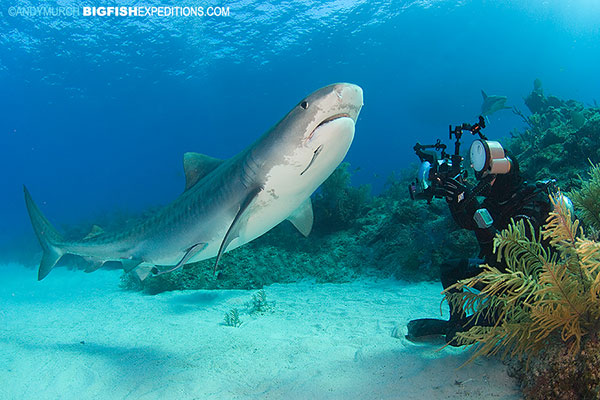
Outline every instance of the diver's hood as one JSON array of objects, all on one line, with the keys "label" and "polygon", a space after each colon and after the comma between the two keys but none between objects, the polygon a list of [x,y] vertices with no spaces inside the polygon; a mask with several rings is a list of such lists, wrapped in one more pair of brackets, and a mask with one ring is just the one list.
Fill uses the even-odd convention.
[{"label": "diver's hood", "polygon": [[510,171],[506,174],[496,175],[493,183],[489,191],[489,197],[499,201],[503,201],[507,200],[520,188],[523,183],[523,179],[520,174],[520,170],[519,165],[516,159],[506,151],[506,155],[511,163]]}]

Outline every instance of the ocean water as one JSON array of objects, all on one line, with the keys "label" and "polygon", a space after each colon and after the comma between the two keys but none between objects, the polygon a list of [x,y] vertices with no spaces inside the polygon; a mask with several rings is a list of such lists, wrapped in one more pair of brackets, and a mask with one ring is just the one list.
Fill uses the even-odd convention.
[{"label": "ocean water", "polygon": [[[0,0],[0,167],[2,179],[0,202],[0,252],[29,252],[37,246],[23,200],[22,184],[26,184],[47,217],[58,229],[111,214],[140,213],[178,197],[185,184],[181,156],[190,150],[225,159],[243,150],[280,119],[306,95],[332,82],[352,82],[364,90],[364,106],[357,122],[354,141],[345,159],[353,166],[353,184],[371,184],[374,192],[381,191],[389,175],[417,162],[411,146],[448,137],[447,125],[477,121],[482,101],[481,92],[508,97],[507,105],[524,110],[523,98],[531,91],[534,79],[540,78],[546,93],[591,104],[600,99],[600,57],[600,2],[593,0],[536,0],[476,1],[414,0],[398,1],[368,0],[188,2],[125,2],[126,6],[211,6],[228,8],[228,16],[149,16],[143,17],[83,16],[84,7],[114,6],[114,2],[64,0],[43,2],[43,6],[22,0]],[[486,135],[499,140],[524,123],[508,109],[490,115]],[[2,293],[4,306],[11,307],[10,297],[25,293],[18,301],[19,307],[28,302],[51,304],[44,297],[36,299],[26,281],[37,276],[20,271],[14,287]],[[52,340],[31,350],[31,339],[11,343],[11,351],[29,345],[28,356],[55,351]],[[76,386],[103,388],[95,371],[87,370]],[[88,353],[117,358],[128,358],[128,351],[98,347]],[[133,366],[140,368],[156,359],[165,360],[149,351]],[[131,398],[162,396],[162,392],[145,393],[137,386]],[[100,295],[111,275],[103,275],[102,285],[89,290]],[[3,331],[5,342],[20,328],[16,325]],[[34,396],[17,385],[10,395]],[[60,344],[72,353],[71,345],[83,334]],[[76,15],[44,15],[62,10]],[[188,369],[183,360],[173,368]],[[13,315],[0,309],[0,318]],[[126,397],[127,391],[117,391],[115,396]],[[39,286],[52,294],[52,286]],[[66,299],[53,299],[57,306]],[[86,392],[93,398],[98,390]]]},{"label": "ocean water", "polygon": [[[3,174],[3,195],[0,199],[0,234],[5,238],[31,232],[23,203],[21,186],[26,183],[52,222],[70,224],[112,210],[140,211],[172,200],[185,184],[180,161],[184,151],[195,151],[226,159],[243,149],[290,110],[304,96],[329,83],[347,81],[363,87],[365,102],[347,160],[360,170],[354,178],[355,183],[371,183],[377,191],[390,173],[418,161],[412,152],[413,143],[447,138],[447,125],[476,120],[482,102],[480,91],[508,96],[508,105],[524,109],[522,98],[530,92],[533,80],[540,77],[548,93],[589,103],[598,98],[599,28],[600,5],[593,0],[535,1],[238,1],[222,3],[230,9],[230,17],[164,17],[142,18],[9,16],[10,7],[27,6],[31,3],[8,0],[0,6],[0,164]],[[502,137],[523,123],[509,110],[493,114],[487,132],[489,137]],[[83,7],[89,3],[63,1],[43,3],[53,7]]]}]

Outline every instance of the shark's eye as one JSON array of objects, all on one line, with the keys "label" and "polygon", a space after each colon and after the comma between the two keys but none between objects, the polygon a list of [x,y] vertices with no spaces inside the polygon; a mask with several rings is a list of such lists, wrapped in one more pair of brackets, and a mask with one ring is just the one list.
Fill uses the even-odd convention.
[{"label": "shark's eye", "polygon": [[306,101],[302,101],[300,105],[303,109],[307,109],[308,107],[308,102]]}]

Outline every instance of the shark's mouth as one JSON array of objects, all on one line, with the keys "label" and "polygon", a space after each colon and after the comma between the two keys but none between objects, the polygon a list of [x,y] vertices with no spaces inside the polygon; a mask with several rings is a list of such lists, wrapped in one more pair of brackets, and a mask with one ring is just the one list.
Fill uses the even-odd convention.
[{"label": "shark's mouth", "polygon": [[351,118],[349,114],[347,113],[339,113],[341,114],[336,114],[323,120],[320,124],[315,127],[315,128],[310,134],[307,139],[308,140],[312,139],[313,136],[316,131],[323,126],[335,120],[346,117]]},{"label": "shark's mouth", "polygon": [[[340,113],[327,118],[320,123],[311,133],[306,140],[310,141],[318,130],[329,123],[338,120],[342,118],[351,118],[349,114],[345,113]],[[318,155],[320,154],[323,148],[323,144],[321,144],[314,150],[312,158],[309,163],[306,167],[299,175],[303,175],[313,164]]]}]

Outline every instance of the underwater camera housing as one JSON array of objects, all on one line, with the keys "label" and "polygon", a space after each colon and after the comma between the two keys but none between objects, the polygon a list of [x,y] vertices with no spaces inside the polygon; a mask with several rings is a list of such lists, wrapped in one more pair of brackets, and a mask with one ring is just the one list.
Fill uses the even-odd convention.
[{"label": "underwater camera housing", "polygon": [[409,194],[412,200],[425,200],[429,202],[435,197],[442,197],[437,190],[448,178],[460,176],[463,172],[461,167],[462,157],[457,158],[453,155],[446,154],[446,146],[438,139],[436,143],[432,145],[422,145],[418,143],[413,147],[415,152],[421,161],[415,181],[409,185]]},{"label": "underwater camera housing", "polygon": [[462,183],[465,181],[467,174],[462,165],[464,160],[460,153],[461,138],[465,130],[474,135],[479,135],[479,139],[475,141],[481,144],[475,147],[471,146],[471,153],[475,152],[477,159],[477,166],[481,169],[475,173],[478,178],[482,177],[486,171],[496,174],[501,172],[490,172],[504,170],[499,157],[500,153],[494,143],[500,146],[502,158],[505,158],[504,151],[498,142],[488,142],[486,138],[481,131],[485,126],[485,119],[481,116],[476,124],[464,123],[455,127],[449,126],[449,139],[455,138],[454,155],[446,152],[447,146],[438,139],[435,144],[427,145],[416,144],[413,148],[421,163],[415,181],[409,185],[409,194],[412,200],[426,200],[429,204],[434,198],[441,198],[446,197],[442,189],[447,179],[454,179]]}]

